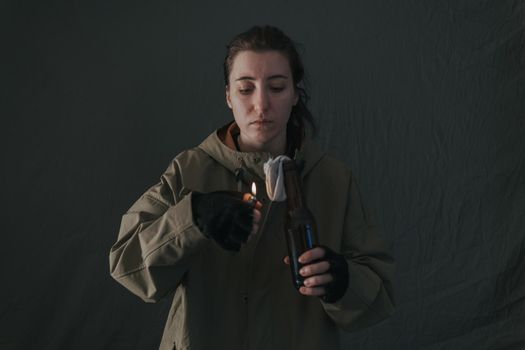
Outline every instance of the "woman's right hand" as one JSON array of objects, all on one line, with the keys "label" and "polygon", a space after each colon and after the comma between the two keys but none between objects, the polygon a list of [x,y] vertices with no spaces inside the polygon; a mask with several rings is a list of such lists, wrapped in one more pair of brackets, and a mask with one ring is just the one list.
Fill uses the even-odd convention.
[{"label": "woman's right hand", "polygon": [[243,199],[245,194],[235,191],[217,191],[208,193],[192,192],[192,206],[194,221],[205,236],[214,240],[224,249],[232,251],[239,251],[242,244],[246,243],[251,234],[255,234],[258,229],[258,224],[261,218],[261,214],[260,210],[262,206],[261,202],[250,203]]}]

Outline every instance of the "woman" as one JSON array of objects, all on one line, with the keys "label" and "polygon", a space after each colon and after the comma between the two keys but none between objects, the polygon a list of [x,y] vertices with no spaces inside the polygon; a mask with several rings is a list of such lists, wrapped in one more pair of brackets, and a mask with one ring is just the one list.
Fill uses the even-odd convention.
[{"label": "woman", "polygon": [[[197,147],[180,153],[171,163],[158,184],[149,189],[123,216],[118,240],[110,252],[111,275],[120,283],[147,302],[155,302],[174,290],[174,296],[161,344],[161,349],[243,349],[335,349],[339,347],[338,328],[350,331],[371,325],[389,316],[393,311],[392,288],[393,263],[381,241],[367,223],[362,210],[357,187],[350,171],[340,162],[323,153],[311,143],[305,131],[307,123],[315,129],[312,117],[306,106],[306,93],[301,87],[304,72],[301,60],[292,41],[280,29],[267,26],[252,28],[236,37],[230,42],[224,64],[226,100],[235,120],[213,133]],[[287,203],[269,201],[265,191],[263,165],[268,159],[283,154],[291,156],[302,169],[301,175],[307,203],[316,219],[320,246],[307,251],[299,259],[303,265],[304,286],[297,290],[292,285],[283,230]],[[254,207],[242,199],[252,182],[256,182],[259,201]]]}]

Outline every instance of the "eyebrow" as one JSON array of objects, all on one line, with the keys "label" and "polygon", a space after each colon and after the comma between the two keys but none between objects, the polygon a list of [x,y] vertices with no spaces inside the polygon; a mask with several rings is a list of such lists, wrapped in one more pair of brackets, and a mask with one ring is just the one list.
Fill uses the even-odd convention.
[{"label": "eyebrow", "polygon": [[[273,75],[267,78],[267,80],[275,79],[280,78],[284,79],[288,79],[288,77],[284,75],[278,74],[274,75]],[[256,79],[250,76],[243,76],[237,79],[236,80],[236,81],[247,80],[256,80]]]}]

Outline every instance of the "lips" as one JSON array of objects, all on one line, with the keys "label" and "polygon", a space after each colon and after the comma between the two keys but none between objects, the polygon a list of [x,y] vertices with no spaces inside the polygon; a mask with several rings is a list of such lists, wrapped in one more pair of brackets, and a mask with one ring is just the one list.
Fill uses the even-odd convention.
[{"label": "lips", "polygon": [[267,124],[272,123],[272,121],[267,119],[261,119],[254,121],[249,124],[253,124],[258,125],[263,125]]}]

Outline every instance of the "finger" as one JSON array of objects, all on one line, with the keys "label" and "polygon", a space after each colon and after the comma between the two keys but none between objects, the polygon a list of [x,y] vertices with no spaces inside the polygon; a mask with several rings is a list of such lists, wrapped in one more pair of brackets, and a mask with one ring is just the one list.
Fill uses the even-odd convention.
[{"label": "finger", "polygon": [[257,232],[258,232],[259,227],[258,223],[260,222],[261,216],[261,212],[256,209],[254,209],[253,212],[253,221],[251,233],[254,234]]},{"label": "finger", "polygon": [[318,275],[311,277],[308,278],[304,280],[304,285],[307,287],[314,287],[321,286],[333,281],[333,276],[330,274],[321,274],[323,275]]},{"label": "finger", "polygon": [[324,287],[312,287],[314,288],[306,287],[300,287],[299,292],[304,295],[309,296],[321,296],[325,294],[326,292]]},{"label": "finger", "polygon": [[325,256],[325,250],[321,247],[318,247],[311,249],[302,254],[298,259],[300,263],[305,264],[321,258]]},{"label": "finger", "polygon": [[302,267],[300,271],[299,271],[301,275],[305,277],[322,274],[327,272],[330,268],[330,265],[328,261],[320,261],[322,262],[307,265]]},{"label": "finger", "polygon": [[253,212],[253,218],[254,224],[258,224],[260,220],[262,215],[260,211],[256,209],[254,209]]},{"label": "finger", "polygon": [[263,206],[261,202],[260,201],[256,201],[255,205],[255,209],[261,210]]},{"label": "finger", "polygon": [[259,228],[259,225],[258,224],[254,224],[252,228],[251,234],[250,236],[257,233]]},{"label": "finger", "polygon": [[290,265],[290,260],[289,256],[285,256],[285,258],[283,260],[285,264]]}]

